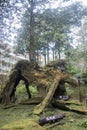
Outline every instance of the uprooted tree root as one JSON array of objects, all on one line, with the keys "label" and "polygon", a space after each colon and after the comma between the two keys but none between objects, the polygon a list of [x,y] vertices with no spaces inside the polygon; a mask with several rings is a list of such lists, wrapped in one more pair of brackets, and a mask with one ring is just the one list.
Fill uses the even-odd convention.
[{"label": "uprooted tree root", "polygon": [[[42,89],[42,94],[44,88],[44,95],[45,96],[41,95],[43,99],[43,100],[39,105],[34,111],[34,113],[41,113],[46,106],[51,102],[52,98],[56,96],[58,93],[58,95],[65,94],[66,90],[64,85],[66,82],[73,86],[77,85],[76,81],[72,79],[73,78],[69,75],[64,73],[62,73],[62,71],[55,68],[57,65],[58,64],[65,64],[61,62],[56,62],[55,65],[47,66],[41,69],[40,67],[39,69],[38,64],[23,60],[21,61],[19,61],[12,70],[8,80],[4,89],[3,88],[2,97],[2,103],[6,105],[7,105],[13,101],[14,101],[15,97],[15,93],[17,85],[18,85],[20,80],[24,80],[28,95],[30,98],[30,94],[29,90],[28,85],[33,84],[38,87],[39,93]],[[35,112],[36,110],[37,112]],[[38,108],[38,111],[37,110]]]}]

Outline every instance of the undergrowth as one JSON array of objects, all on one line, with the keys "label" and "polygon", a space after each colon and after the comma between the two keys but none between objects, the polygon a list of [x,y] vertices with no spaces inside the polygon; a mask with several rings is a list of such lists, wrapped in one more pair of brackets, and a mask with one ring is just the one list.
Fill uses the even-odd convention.
[{"label": "undergrowth", "polygon": [[78,125],[83,127],[86,128],[87,128],[87,119],[85,118],[84,118],[78,122]]}]

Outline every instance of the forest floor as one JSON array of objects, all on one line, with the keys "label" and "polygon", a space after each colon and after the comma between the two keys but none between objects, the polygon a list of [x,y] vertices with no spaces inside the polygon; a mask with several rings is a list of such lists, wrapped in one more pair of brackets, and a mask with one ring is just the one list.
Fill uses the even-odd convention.
[{"label": "forest floor", "polygon": [[[42,114],[38,115],[36,115],[32,114],[34,109],[35,105],[23,105],[18,103],[14,105],[13,106],[13,107],[8,108],[2,106],[4,105],[0,105],[0,130],[40,130],[36,127],[35,129],[31,129],[28,123],[30,122],[28,121],[33,121],[38,123],[39,119],[44,117],[49,116],[56,115],[61,113],[65,113],[66,116],[58,122],[51,123],[45,124],[47,125],[41,126],[45,129],[43,130],[87,130],[87,113],[85,114],[79,114],[75,112],[68,111],[62,110],[58,108],[52,107],[54,106],[49,105]],[[33,92],[34,94],[34,89]],[[21,95],[23,96],[22,93]],[[70,89],[69,91],[71,91]]]}]

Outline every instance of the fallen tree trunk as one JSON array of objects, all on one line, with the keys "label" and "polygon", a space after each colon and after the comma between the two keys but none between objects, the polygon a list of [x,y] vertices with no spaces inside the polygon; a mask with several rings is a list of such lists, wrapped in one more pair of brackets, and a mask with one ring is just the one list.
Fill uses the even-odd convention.
[{"label": "fallen tree trunk", "polygon": [[71,100],[67,101],[61,100],[57,100],[53,99],[52,104],[54,107],[57,107],[63,110],[66,110],[76,112],[82,114],[86,114],[87,112],[87,111],[86,107],[77,100]]},{"label": "fallen tree trunk", "polygon": [[33,112],[35,114],[41,114],[39,113],[43,112],[44,108],[49,104],[52,99],[56,89],[57,89],[58,85],[59,85],[60,81],[66,78],[68,78],[68,75],[64,75],[60,74],[62,75],[57,75],[54,80],[54,82],[51,86],[49,90],[49,91],[44,99],[40,104],[36,106]]}]

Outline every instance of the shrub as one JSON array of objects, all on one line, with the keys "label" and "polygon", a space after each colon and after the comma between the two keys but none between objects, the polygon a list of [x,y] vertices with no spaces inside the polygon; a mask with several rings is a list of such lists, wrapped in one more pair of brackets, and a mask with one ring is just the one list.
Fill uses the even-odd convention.
[{"label": "shrub", "polygon": [[[27,92],[25,86],[26,85],[21,84],[21,85],[17,87],[16,92],[16,96],[20,98],[24,98],[22,99],[27,98],[28,94],[27,96]],[[29,86],[29,88],[32,96],[33,95],[34,95],[38,93],[37,90],[37,88],[32,86]]]},{"label": "shrub", "polygon": [[78,74],[76,73],[80,73],[80,70],[78,68],[74,67],[67,67],[67,72],[73,75]]},{"label": "shrub", "polygon": [[87,84],[87,72],[86,72],[82,74],[82,77],[85,84]]}]

